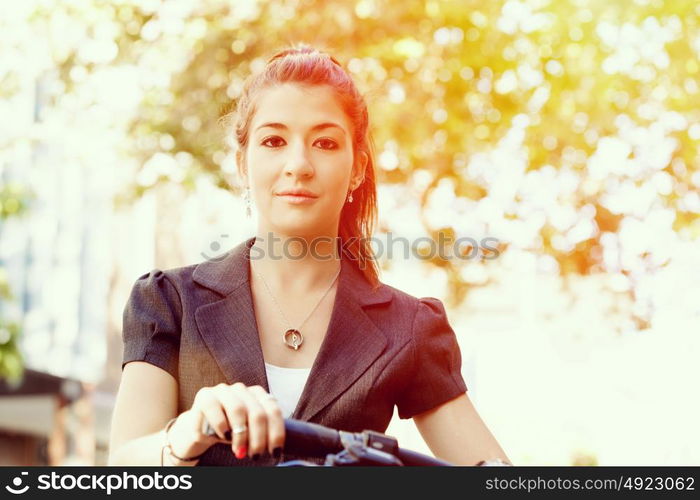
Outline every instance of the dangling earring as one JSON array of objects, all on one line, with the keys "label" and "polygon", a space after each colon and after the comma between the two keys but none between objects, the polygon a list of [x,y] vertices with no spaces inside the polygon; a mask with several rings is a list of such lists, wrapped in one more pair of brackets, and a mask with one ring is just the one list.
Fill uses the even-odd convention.
[{"label": "dangling earring", "polygon": [[353,202],[353,198],[352,191],[351,191],[348,196],[347,201],[348,203],[352,203]]},{"label": "dangling earring", "polygon": [[246,218],[250,218],[252,214],[251,207],[250,192],[250,188],[246,187],[244,198],[246,207]]}]

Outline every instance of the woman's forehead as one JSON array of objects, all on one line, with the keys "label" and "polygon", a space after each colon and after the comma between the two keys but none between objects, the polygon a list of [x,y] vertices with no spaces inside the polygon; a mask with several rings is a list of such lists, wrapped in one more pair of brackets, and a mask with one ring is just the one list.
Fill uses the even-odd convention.
[{"label": "woman's forehead", "polygon": [[346,132],[350,130],[350,125],[346,114],[341,107],[333,89],[327,85],[305,86],[295,84],[282,84],[261,91],[256,100],[256,112],[251,124],[254,131],[265,123],[277,123],[282,124],[289,128],[311,128],[322,123],[336,123],[346,130]]}]

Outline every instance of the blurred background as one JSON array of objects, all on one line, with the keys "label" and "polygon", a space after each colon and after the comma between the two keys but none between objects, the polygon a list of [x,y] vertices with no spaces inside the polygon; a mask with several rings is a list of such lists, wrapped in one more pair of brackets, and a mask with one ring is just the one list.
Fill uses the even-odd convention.
[{"label": "blurred background", "polygon": [[[415,295],[442,298],[462,348],[464,377],[477,408],[512,460],[519,464],[679,465],[700,463],[698,383],[700,379],[700,148],[700,6],[696,1],[626,0],[509,1],[325,0],[80,0],[7,2],[0,7],[0,464],[105,464],[111,413],[121,371],[121,315],[133,282],[147,271],[191,264],[221,254],[252,234],[256,219],[247,220],[232,157],[218,119],[238,97],[245,76],[262,68],[267,57],[289,43],[306,42],[328,50],[349,69],[368,102],[377,150],[380,214],[377,237],[498,239],[498,254],[467,259],[381,257],[382,281]],[[411,421],[393,420],[389,429],[406,447],[428,451]]]}]

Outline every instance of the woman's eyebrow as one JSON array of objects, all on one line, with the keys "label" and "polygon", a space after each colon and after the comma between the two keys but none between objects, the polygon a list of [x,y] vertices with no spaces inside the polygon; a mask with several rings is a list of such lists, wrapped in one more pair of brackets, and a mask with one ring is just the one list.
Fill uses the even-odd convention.
[{"label": "woman's eyebrow", "polygon": [[[325,122],[318,124],[311,127],[311,131],[315,131],[323,129],[332,127],[337,128],[344,132],[345,132],[344,128],[338,124],[333,122]],[[267,127],[279,129],[287,129],[286,125],[276,122],[268,122],[260,125],[256,130]]]}]

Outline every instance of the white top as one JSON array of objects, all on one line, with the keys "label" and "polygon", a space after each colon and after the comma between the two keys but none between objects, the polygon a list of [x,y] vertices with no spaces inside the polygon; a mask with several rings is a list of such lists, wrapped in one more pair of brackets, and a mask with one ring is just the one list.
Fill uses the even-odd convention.
[{"label": "white top", "polygon": [[312,368],[289,368],[276,366],[265,362],[265,365],[270,393],[275,396],[282,411],[284,418],[290,417],[296,408],[298,402],[310,372]]}]

